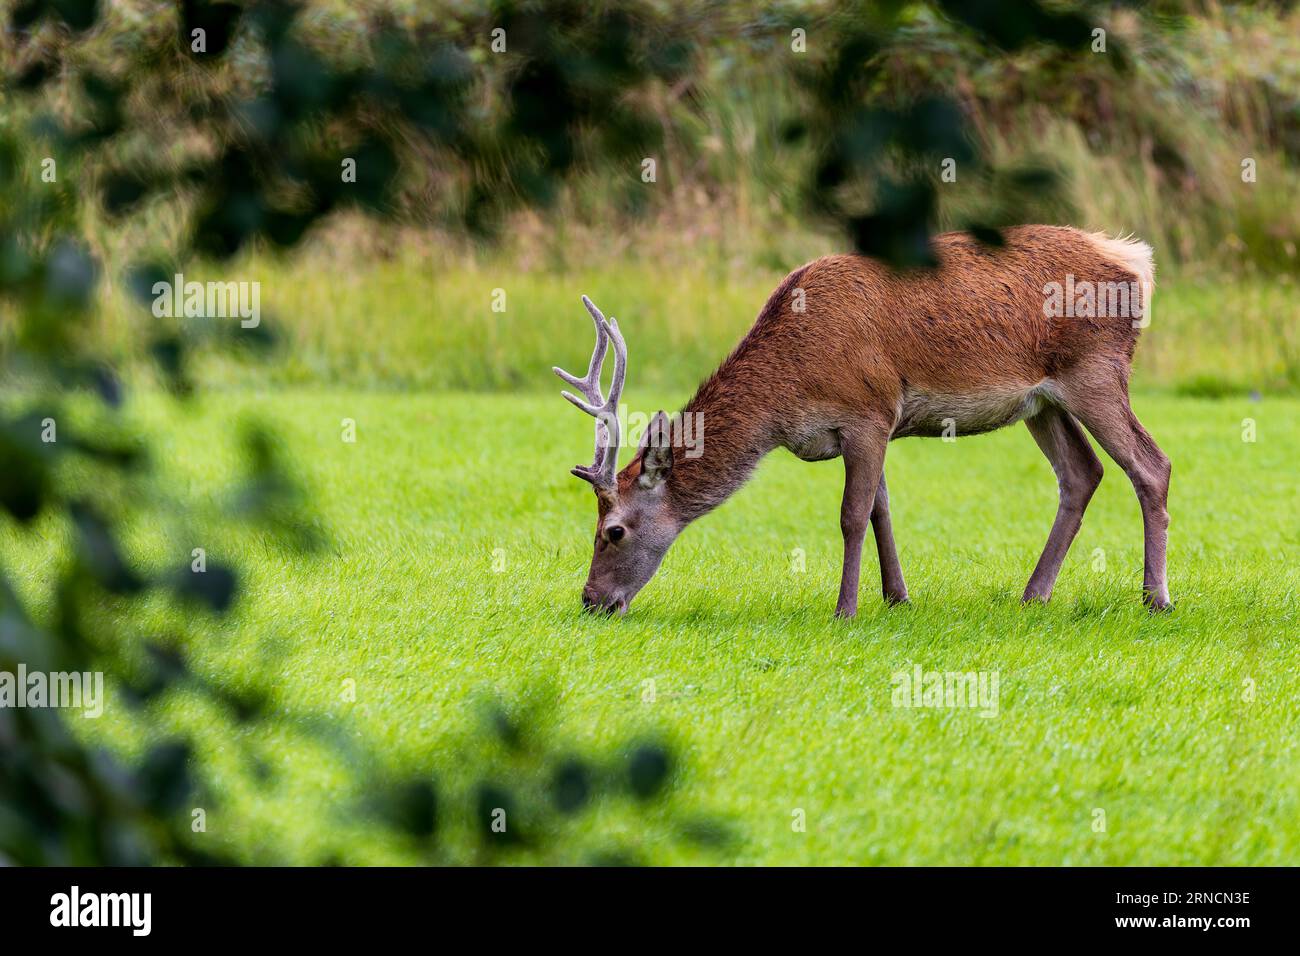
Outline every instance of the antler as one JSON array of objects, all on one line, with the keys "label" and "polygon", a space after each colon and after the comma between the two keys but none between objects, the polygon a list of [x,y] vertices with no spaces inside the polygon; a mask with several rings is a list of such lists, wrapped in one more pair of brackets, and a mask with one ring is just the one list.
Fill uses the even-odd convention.
[{"label": "antler", "polygon": [[[585,398],[585,402],[568,391],[562,392],[563,397],[596,419],[595,432],[595,456],[591,466],[578,465],[571,470],[574,475],[589,482],[598,489],[613,489],[617,483],[615,477],[620,434],[617,412],[625,377],[627,356],[625,343],[614,318],[607,320],[586,295],[581,299],[595,323],[597,339],[586,376],[578,378],[557,367],[552,370],[566,382],[580,391]],[[608,398],[602,397],[600,379],[603,362],[611,339],[614,345],[615,365]]]}]

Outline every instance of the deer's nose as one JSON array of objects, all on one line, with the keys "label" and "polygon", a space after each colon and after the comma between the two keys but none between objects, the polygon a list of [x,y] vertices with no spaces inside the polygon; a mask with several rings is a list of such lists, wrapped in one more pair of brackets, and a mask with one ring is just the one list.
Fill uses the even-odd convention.
[{"label": "deer's nose", "polygon": [[626,610],[626,603],[623,599],[608,597],[601,597],[596,590],[590,587],[585,587],[582,593],[582,603],[585,612],[592,613],[601,611],[609,615]]}]

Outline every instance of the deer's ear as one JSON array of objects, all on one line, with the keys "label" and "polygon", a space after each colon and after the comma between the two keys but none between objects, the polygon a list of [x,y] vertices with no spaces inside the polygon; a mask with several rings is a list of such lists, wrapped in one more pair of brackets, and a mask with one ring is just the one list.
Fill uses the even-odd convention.
[{"label": "deer's ear", "polygon": [[664,411],[660,410],[651,421],[644,434],[641,443],[641,469],[638,481],[642,488],[652,488],[662,483],[669,476],[672,466],[671,427],[669,418]]}]

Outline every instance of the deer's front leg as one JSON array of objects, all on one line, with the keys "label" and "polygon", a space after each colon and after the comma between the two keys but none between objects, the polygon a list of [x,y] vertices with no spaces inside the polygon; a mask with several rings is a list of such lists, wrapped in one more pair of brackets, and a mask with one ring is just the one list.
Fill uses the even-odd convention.
[{"label": "deer's front leg", "polygon": [[841,527],[844,539],[844,562],[836,616],[846,618],[856,616],[862,548],[866,530],[874,509],[883,474],[883,461],[889,433],[881,429],[841,430],[841,449],[845,464],[845,485],[841,509]]}]

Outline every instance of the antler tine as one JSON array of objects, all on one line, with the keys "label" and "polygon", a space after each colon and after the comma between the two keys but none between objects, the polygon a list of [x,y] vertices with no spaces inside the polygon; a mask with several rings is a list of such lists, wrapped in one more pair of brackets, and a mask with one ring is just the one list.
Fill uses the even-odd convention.
[{"label": "antler tine", "polygon": [[[607,327],[603,316],[584,294],[583,301],[592,316],[596,329],[597,339],[585,378],[579,378],[557,367],[553,367],[553,371],[566,382],[581,391],[589,403],[596,407],[602,405],[604,401],[600,389],[600,375],[608,343]],[[580,408],[594,415],[595,410],[579,401],[569,393],[563,392],[564,396]]]},{"label": "antler tine", "polygon": [[[607,319],[585,294],[581,299],[590,314],[596,329],[597,339],[586,376],[581,379],[557,367],[552,368],[558,376],[581,392],[586,401],[567,391],[562,392],[563,397],[595,419],[595,458],[590,466],[575,466],[571,472],[599,488],[614,486],[620,430],[617,415],[626,369],[626,345],[614,319]],[[615,348],[615,369],[608,399],[601,392],[600,377],[604,359],[611,339]]]},{"label": "antler tine", "polygon": [[601,460],[601,471],[604,482],[612,486],[616,482],[617,458],[620,445],[620,429],[617,416],[619,403],[625,380],[627,356],[626,345],[615,319],[611,316],[605,329],[613,343],[615,364],[609,394],[601,417],[606,420],[601,423],[605,426],[608,439],[604,456]]}]

